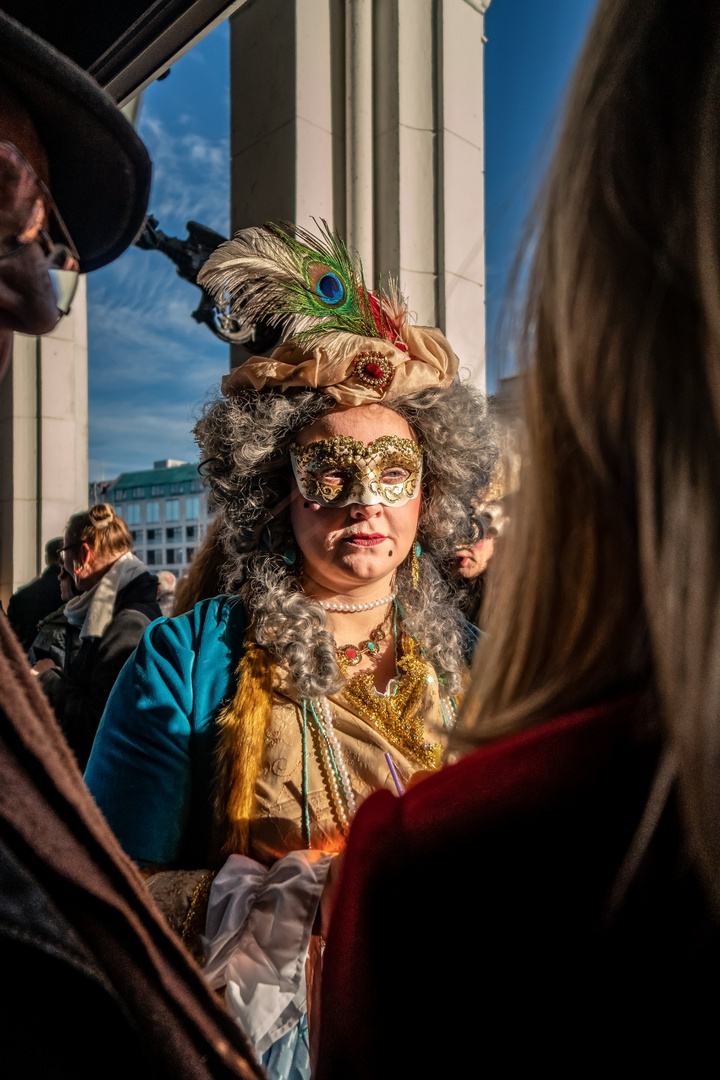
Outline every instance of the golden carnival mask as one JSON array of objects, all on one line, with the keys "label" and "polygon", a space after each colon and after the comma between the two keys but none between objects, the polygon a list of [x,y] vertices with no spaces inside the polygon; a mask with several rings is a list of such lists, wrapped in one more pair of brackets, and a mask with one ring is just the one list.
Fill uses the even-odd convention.
[{"label": "golden carnival mask", "polygon": [[422,472],[423,447],[412,440],[392,435],[382,436],[366,446],[350,437],[339,435],[326,439],[318,440],[302,446],[293,443],[290,448],[292,468],[300,491],[304,498],[327,507],[343,507],[353,503],[372,505],[402,506],[419,495]]}]

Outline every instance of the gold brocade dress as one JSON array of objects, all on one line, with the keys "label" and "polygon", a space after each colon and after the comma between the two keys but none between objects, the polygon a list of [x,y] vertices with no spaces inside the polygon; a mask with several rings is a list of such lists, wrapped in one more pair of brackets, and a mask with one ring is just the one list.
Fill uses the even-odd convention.
[{"label": "gold brocade dress", "polygon": [[[422,660],[425,679],[414,713],[424,734],[425,750],[420,744],[413,755],[407,748],[407,738],[395,738],[360,712],[367,712],[343,691],[327,699],[337,737],[358,806],[372,791],[384,787],[397,791],[385,756],[388,752],[404,785],[417,770],[436,766],[444,749],[455,709],[447,698],[441,703],[437,677],[430,664]],[[287,669],[277,667],[274,676],[271,720],[266,733],[263,758],[256,786],[256,817],[250,824],[250,855],[265,863],[271,862],[284,854],[307,846],[303,832],[303,704],[293,689]],[[311,726],[307,742],[307,792],[310,826],[310,847],[330,852],[342,849],[344,838],[335,810],[317,733]]]},{"label": "gold brocade dress", "polygon": [[[336,854],[343,848],[353,809],[380,787],[397,790],[386,753],[404,786],[419,769],[438,768],[454,715],[454,703],[440,695],[437,675],[415,640],[403,635],[397,678],[391,681],[386,695],[377,695],[370,674],[362,673],[346,682],[342,691],[327,699],[310,702],[299,698],[286,668],[257,666],[266,676],[261,688],[269,707],[264,732],[247,839],[248,854],[230,854],[210,888],[205,933],[205,974],[211,987],[224,991],[226,1007],[248,1036],[272,1078],[310,1077],[310,1035],[317,1030],[312,1017],[318,1005],[322,948],[318,919],[324,887]],[[248,709],[234,711],[232,715],[249,717]],[[245,699],[253,706],[255,693]]]}]

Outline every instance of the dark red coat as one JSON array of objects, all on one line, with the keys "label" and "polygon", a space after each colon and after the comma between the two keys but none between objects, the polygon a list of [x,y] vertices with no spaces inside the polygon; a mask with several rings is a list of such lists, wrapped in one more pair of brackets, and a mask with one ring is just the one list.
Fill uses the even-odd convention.
[{"label": "dark red coat", "polygon": [[639,699],[631,698],[568,715],[481,749],[398,798],[383,790],[364,802],[353,825],[324,964],[318,1080],[389,1077],[519,1075],[518,1068],[583,1075],[633,1061],[664,1063],[680,1048],[685,1060],[710,1044],[720,997],[717,986],[718,934],[685,853],[673,797],[618,917],[607,918],[607,900],[644,808],[657,763],[658,740]]}]

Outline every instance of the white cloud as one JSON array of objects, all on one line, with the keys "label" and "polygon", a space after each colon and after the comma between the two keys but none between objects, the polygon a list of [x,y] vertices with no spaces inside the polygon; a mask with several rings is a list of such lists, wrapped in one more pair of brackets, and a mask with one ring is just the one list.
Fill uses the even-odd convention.
[{"label": "white cloud", "polygon": [[229,144],[225,142],[221,145],[210,143],[199,135],[187,135],[182,141],[192,160],[208,166],[215,170],[221,170],[226,171],[228,166]]},{"label": "white cloud", "polygon": [[212,139],[197,132],[180,134],[158,116],[150,107],[146,107],[141,117],[140,132],[147,144],[153,160],[153,183],[150,204],[150,210],[158,220],[160,228],[167,232],[184,226],[186,220],[197,220],[226,235],[229,227],[229,137]]}]

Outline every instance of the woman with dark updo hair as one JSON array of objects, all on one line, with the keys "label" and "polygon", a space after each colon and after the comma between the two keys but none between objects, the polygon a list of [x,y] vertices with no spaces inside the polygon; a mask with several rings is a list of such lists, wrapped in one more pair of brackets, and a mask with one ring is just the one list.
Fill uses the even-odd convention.
[{"label": "woman with dark updo hair", "polygon": [[71,577],[78,594],[65,605],[64,612],[70,626],[79,629],[80,649],[66,670],[62,670],[49,658],[38,661],[33,670],[38,677],[81,768],[86,765],[105,704],[122,667],[151,621],[162,614],[156,602],[157,580],[132,552],[132,540],[126,525],[109,504],[97,504],[86,511],[74,514],[67,522],[61,554],[64,569]]}]

